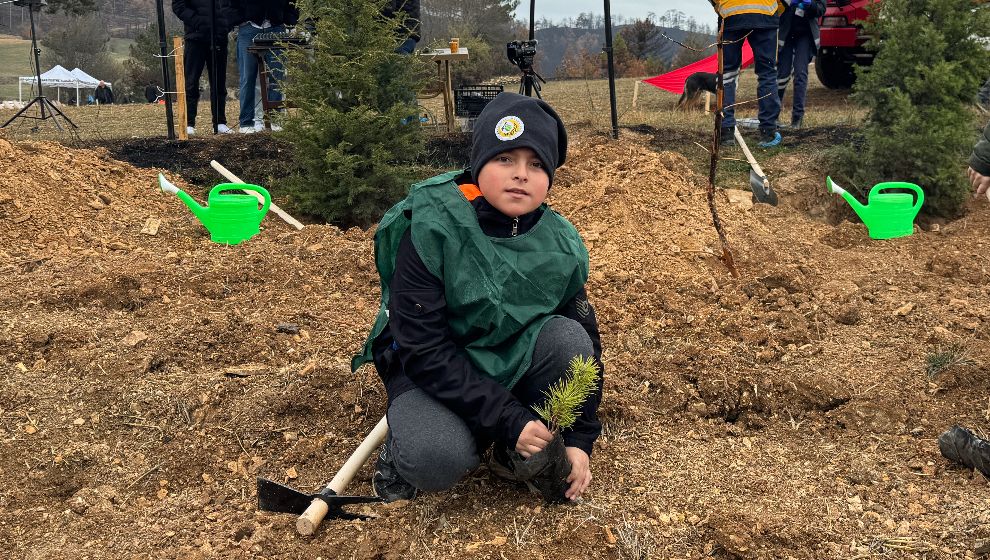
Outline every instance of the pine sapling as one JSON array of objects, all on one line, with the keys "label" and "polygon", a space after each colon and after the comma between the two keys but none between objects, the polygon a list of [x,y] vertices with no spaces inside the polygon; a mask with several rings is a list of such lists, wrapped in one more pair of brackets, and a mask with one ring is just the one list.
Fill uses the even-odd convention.
[{"label": "pine sapling", "polygon": [[581,407],[587,399],[596,389],[600,373],[597,365],[593,359],[576,356],[571,360],[566,375],[550,387],[544,393],[546,398],[543,404],[534,408],[537,413],[548,425],[551,431],[556,434],[562,430],[573,426],[579,416]]}]

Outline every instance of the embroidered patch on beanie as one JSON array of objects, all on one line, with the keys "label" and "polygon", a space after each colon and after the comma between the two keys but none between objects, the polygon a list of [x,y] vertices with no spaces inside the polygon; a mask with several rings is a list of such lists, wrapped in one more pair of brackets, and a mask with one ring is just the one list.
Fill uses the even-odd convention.
[{"label": "embroidered patch on beanie", "polygon": [[502,141],[508,141],[516,139],[523,134],[525,127],[524,122],[518,117],[512,115],[501,118],[495,126],[495,135]]}]

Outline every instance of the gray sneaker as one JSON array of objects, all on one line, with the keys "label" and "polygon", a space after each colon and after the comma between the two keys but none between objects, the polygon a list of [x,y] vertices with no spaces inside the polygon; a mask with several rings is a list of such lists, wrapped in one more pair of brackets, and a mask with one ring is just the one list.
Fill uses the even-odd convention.
[{"label": "gray sneaker", "polygon": [[792,117],[790,128],[795,129],[802,129],[803,127],[803,117],[795,117],[797,118]]},{"label": "gray sneaker", "polygon": [[386,502],[392,502],[402,500],[411,500],[417,496],[417,489],[402,478],[397,469],[389,447],[391,437],[381,448],[376,463],[376,469],[372,480],[372,484],[375,495],[381,498]]}]

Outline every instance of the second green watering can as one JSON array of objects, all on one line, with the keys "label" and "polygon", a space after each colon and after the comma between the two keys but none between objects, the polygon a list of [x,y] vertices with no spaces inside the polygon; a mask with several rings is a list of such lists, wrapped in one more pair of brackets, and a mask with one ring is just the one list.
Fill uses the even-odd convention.
[{"label": "second green watering can", "polygon": [[[236,245],[258,234],[260,230],[260,224],[269,209],[271,202],[269,193],[262,187],[250,184],[226,183],[216,185],[209,193],[207,206],[201,206],[189,195],[167,180],[163,175],[159,173],[159,182],[162,191],[177,195],[188,207],[210,233],[212,242]],[[263,202],[251,194],[223,194],[230,190],[254,191],[261,195]]]},{"label": "second green watering can", "polygon": [[[827,177],[827,185],[829,192],[841,195],[859,216],[867,226],[870,237],[874,239],[888,239],[912,235],[914,228],[914,220],[921,208],[924,201],[924,193],[918,185],[905,182],[885,182],[875,185],[869,192],[867,205],[863,205],[854,197]],[[881,193],[881,191],[893,189],[910,190],[915,194],[900,192]]]}]

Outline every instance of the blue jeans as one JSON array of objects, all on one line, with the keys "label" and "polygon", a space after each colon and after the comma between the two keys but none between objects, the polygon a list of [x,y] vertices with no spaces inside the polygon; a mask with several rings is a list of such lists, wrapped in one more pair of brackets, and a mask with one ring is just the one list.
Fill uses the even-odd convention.
[{"label": "blue jeans", "polygon": [[810,32],[793,35],[785,40],[778,53],[778,67],[777,78],[778,96],[782,99],[791,78],[792,68],[793,72],[794,88],[792,108],[792,121],[803,118],[805,110],[805,104],[808,81],[809,66],[815,53],[815,48],[813,39]]},{"label": "blue jeans", "polygon": [[736,123],[733,105],[736,101],[736,88],[742,60],[742,38],[749,34],[747,38],[754,53],[756,72],[758,78],[759,118],[761,130],[776,131],[776,123],[780,110],[780,102],[778,97],[776,61],[777,49],[777,28],[762,28],[760,29],[725,29],[723,37],[726,43],[723,47],[723,62],[724,106],[722,126],[732,128]]},{"label": "blue jeans", "polygon": [[418,42],[416,39],[410,37],[404,40],[403,42],[396,50],[397,53],[407,55],[411,55],[413,52]]},{"label": "blue jeans", "polygon": [[[264,29],[260,29],[248,23],[239,26],[237,33],[237,60],[239,75],[239,96],[240,106],[239,123],[241,127],[254,127],[255,91],[255,83],[258,78],[259,65],[256,56],[247,50],[256,35],[266,32],[284,32],[285,28],[281,26],[274,26]],[[269,72],[268,79],[268,99],[277,101],[283,99],[277,83],[284,78],[284,69],[279,57],[281,50],[272,50],[265,53],[265,63]]]}]

